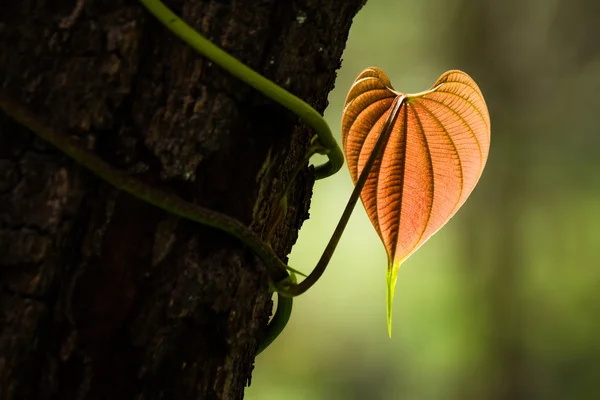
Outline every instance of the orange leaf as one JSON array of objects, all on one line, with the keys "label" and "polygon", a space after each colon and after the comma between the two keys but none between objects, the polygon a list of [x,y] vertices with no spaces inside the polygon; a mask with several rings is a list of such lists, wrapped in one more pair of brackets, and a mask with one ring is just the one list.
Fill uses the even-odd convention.
[{"label": "orange leaf", "polygon": [[[361,194],[361,199],[369,217],[384,245],[388,256],[387,281],[387,310],[388,332],[391,337],[392,303],[399,265],[405,260],[445,224],[464,203],[480,178],[488,156],[490,141],[490,119],[482,93],[475,82],[464,72],[453,70],[442,75],[428,91],[404,96],[393,89],[387,76],[377,68],[368,68],[358,76],[348,94],[342,118],[342,142],[352,180],[355,184],[380,134],[388,118],[393,122],[387,143],[376,159]],[[395,115],[390,115],[396,99],[402,102]]]}]

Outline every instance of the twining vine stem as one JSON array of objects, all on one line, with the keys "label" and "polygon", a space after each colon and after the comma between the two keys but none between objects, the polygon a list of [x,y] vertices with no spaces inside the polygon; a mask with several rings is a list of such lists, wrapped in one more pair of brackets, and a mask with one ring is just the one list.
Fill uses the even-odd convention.
[{"label": "twining vine stem", "polygon": [[[323,254],[314,270],[301,283],[296,283],[293,276],[289,276],[287,271],[299,273],[281,261],[269,246],[255,233],[236,219],[186,201],[175,195],[155,188],[113,167],[72,139],[67,134],[57,131],[30,111],[26,105],[14,99],[3,88],[0,92],[0,107],[5,113],[113,186],[168,212],[186,219],[227,232],[251,248],[265,264],[271,276],[271,287],[278,295],[278,304],[276,313],[268,326],[266,334],[259,346],[258,353],[264,350],[284,329],[290,317],[293,297],[306,292],[323,274],[333,254],[375,161],[388,139],[399,110],[404,101],[404,96],[398,96],[385,124],[365,165],[339,222]],[[315,153],[326,154],[328,162],[315,168],[315,179],[322,179],[337,173],[343,164],[343,155],[325,120],[314,108],[269,80],[260,75],[204,38],[158,0],[139,0],[143,5],[169,29],[193,48],[235,76],[293,112],[315,130],[316,136],[305,160]]]}]

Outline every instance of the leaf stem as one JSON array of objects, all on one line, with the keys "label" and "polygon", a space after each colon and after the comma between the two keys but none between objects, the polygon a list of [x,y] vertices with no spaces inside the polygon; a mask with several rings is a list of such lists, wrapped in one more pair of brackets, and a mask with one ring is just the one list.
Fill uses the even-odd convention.
[{"label": "leaf stem", "polygon": [[288,296],[297,296],[305,292],[317,282],[324,272],[339,242],[364,186],[367,180],[369,174],[382,148],[384,148],[390,136],[391,130],[398,116],[401,107],[406,97],[404,95],[400,95],[394,99],[393,108],[388,117],[380,133],[373,149],[363,169],[348,201],[343,213],[333,234],[318,263],[312,272],[303,281],[296,285],[291,285],[283,290],[278,291],[282,294]]}]

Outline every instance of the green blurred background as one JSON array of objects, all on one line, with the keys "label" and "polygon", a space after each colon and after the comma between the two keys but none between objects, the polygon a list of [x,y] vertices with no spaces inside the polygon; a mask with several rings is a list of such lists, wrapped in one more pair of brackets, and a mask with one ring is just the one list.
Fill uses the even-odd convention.
[{"label": "green blurred background", "polygon": [[[386,72],[397,90],[410,93],[428,89],[442,72],[455,68],[464,70],[477,81],[487,100],[492,122],[492,145],[485,173],[468,201],[452,220],[401,267],[396,290],[392,340],[387,337],[385,314],[385,252],[361,205],[356,210],[325,275],[313,289],[296,300],[291,323],[274,345],[257,358],[252,384],[245,397],[250,400],[377,399],[600,399],[600,188],[598,177],[600,170],[600,2],[596,0],[420,0],[416,1],[370,0],[355,18],[326,117],[339,138],[342,103],[355,77],[367,66],[378,66]],[[315,265],[340,216],[353,187],[346,167],[342,172],[315,185],[309,221],[304,224],[290,264],[306,272]]]}]

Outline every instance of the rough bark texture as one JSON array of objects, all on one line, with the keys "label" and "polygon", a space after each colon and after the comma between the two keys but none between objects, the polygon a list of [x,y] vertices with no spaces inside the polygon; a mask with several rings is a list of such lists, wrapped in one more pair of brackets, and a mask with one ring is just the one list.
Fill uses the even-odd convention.
[{"label": "rough bark texture", "polygon": [[[226,234],[175,217],[113,189],[0,112],[0,399],[240,399],[251,375],[257,343],[268,320],[272,306],[264,267],[249,250]],[[27,102],[33,111],[61,131],[69,133],[112,164],[142,179],[191,201],[234,216],[263,234],[275,199],[302,158],[311,135],[298,119],[195,53],[165,29],[135,0],[1,1],[0,5],[0,83],[12,96]],[[302,0],[224,1],[172,0],[165,3],[203,34],[235,56],[323,111],[331,90],[352,19],[364,0]],[[306,170],[294,182],[287,217],[272,241],[281,258],[288,254],[302,222],[308,215],[312,177]]]}]

